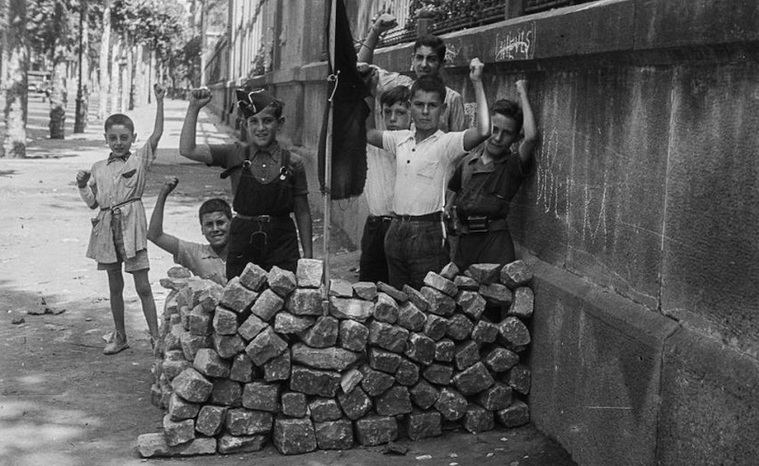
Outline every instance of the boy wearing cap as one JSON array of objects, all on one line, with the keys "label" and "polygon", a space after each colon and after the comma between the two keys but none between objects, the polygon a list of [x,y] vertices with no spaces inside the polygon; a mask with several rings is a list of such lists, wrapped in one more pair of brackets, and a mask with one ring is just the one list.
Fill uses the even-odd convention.
[{"label": "boy wearing cap", "polygon": [[[262,90],[250,92],[240,90],[236,93],[239,113],[243,117],[242,130],[247,132],[247,142],[221,145],[196,144],[196,123],[200,109],[212,99],[209,89],[196,89],[190,92],[189,103],[180,138],[180,154],[190,159],[223,168],[222,178],[230,177],[235,215],[231,222],[226,270],[227,280],[240,275],[247,264],[252,262],[267,270],[274,266],[295,272],[299,257],[298,232],[304,257],[312,258],[312,220],[307,197],[308,191],[306,176],[302,159],[279,145],[276,136],[284,121],[281,102]],[[297,232],[291,216],[294,211]]]}]

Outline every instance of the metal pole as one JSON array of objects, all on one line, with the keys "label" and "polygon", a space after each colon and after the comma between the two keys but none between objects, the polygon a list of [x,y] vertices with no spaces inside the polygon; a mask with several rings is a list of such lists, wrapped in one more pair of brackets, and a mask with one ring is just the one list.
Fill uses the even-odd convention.
[{"label": "metal pole", "polygon": [[[323,248],[324,280],[324,300],[328,300],[329,296],[330,278],[330,257],[329,250],[331,226],[331,200],[332,158],[333,103],[332,95],[328,100],[329,109],[327,127],[327,134],[325,140],[325,161],[324,176],[325,188],[323,194],[324,201],[323,212],[324,221]],[[329,31],[328,40],[328,50],[331,72],[335,73],[335,35],[336,5],[336,0],[330,0],[330,7]],[[335,82],[336,87],[339,82]],[[328,86],[328,92],[330,92],[329,85]]]},{"label": "metal pole", "polygon": [[86,14],[87,8],[87,4],[85,0],[83,0],[80,7],[79,28],[79,39],[78,62],[78,82],[75,112],[74,133],[83,133],[86,126],[86,111],[84,103],[83,88],[83,31],[84,17]]}]

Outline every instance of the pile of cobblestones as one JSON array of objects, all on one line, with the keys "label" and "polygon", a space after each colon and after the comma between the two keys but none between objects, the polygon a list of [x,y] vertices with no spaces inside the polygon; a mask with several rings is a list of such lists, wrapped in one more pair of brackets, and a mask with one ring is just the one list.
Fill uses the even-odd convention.
[{"label": "pile of cobblestones", "polygon": [[268,273],[253,263],[224,287],[207,280],[190,277],[186,269],[174,268],[162,284],[174,290],[165,312],[151,392],[152,403],[166,410],[162,432],[139,435],[137,448],[143,457],[249,452],[262,449],[270,440],[281,454],[298,454],[320,449],[349,449],[356,443],[365,446],[381,445],[405,436],[411,440],[440,435],[449,428],[461,426],[474,434],[493,429],[496,421],[507,428],[528,423],[530,414],[524,399],[530,388],[530,370],[520,359],[531,340],[526,323],[533,313],[532,271],[520,260],[502,267],[496,264],[476,264],[462,273],[451,263],[439,273],[429,272],[420,291],[407,286],[400,290],[383,283],[331,281],[329,302],[322,300],[323,263],[315,259],[300,259],[296,274],[275,267]]}]

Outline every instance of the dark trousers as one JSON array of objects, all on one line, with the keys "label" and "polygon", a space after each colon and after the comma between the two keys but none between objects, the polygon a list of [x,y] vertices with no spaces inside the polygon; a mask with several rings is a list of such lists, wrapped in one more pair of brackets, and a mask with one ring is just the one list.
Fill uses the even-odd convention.
[{"label": "dark trousers", "polygon": [[374,216],[370,216],[366,219],[361,240],[361,249],[359,277],[360,281],[376,282],[380,281],[388,283],[388,268],[384,245],[385,237],[390,225],[391,217]]},{"label": "dark trousers", "polygon": [[431,221],[417,221],[394,218],[391,223],[385,238],[385,249],[388,265],[389,284],[400,289],[405,283],[418,290],[422,287],[425,276],[430,271],[438,272],[449,262],[449,256],[443,233],[443,226],[439,220]]},{"label": "dark trousers", "polygon": [[240,275],[249,262],[256,264],[268,271],[274,266],[295,272],[300,255],[298,247],[297,233],[294,223],[290,217],[273,218],[269,221],[252,220],[235,217],[231,222],[226,272],[227,280]]},{"label": "dark trousers", "polygon": [[469,265],[479,263],[491,263],[506,264],[515,261],[515,252],[512,239],[508,230],[498,230],[489,232],[479,233],[464,234],[457,236],[457,246],[454,255],[454,262],[463,272]]}]

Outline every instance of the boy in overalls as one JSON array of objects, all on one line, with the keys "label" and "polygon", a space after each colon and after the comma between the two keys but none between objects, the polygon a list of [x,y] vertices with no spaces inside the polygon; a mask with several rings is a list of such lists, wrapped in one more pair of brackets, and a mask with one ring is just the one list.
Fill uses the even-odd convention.
[{"label": "boy in overalls", "polygon": [[[226,271],[227,279],[239,276],[250,261],[268,270],[275,266],[295,272],[299,257],[298,232],[304,257],[312,258],[312,220],[307,197],[308,191],[306,176],[302,159],[280,146],[276,138],[278,131],[284,122],[282,103],[264,91],[236,91],[238,108],[243,120],[242,130],[247,132],[247,143],[214,145],[196,144],[196,123],[200,109],[212,99],[208,89],[197,89],[192,91],[180,138],[180,154],[188,158],[225,169],[221,174],[221,178],[230,178],[235,215],[231,223]],[[294,211],[297,231],[290,215]]]}]

